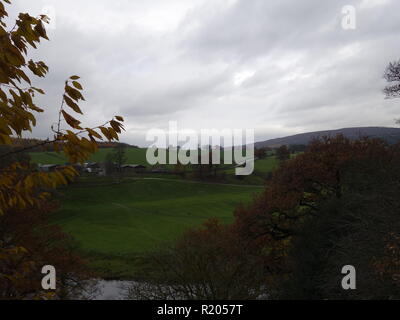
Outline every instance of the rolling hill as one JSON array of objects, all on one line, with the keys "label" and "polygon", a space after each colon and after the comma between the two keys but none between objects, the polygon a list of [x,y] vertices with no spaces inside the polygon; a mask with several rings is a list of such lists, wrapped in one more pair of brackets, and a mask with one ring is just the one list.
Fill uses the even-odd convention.
[{"label": "rolling hill", "polygon": [[267,140],[265,141],[257,142],[255,145],[256,148],[271,147],[278,147],[282,145],[297,145],[301,144],[306,145],[315,138],[320,138],[326,136],[335,136],[341,134],[350,139],[355,139],[366,136],[372,138],[381,138],[392,144],[400,141],[400,128],[380,127],[356,127],[352,128],[346,128],[334,130],[330,130],[313,132],[304,133],[286,137]]}]

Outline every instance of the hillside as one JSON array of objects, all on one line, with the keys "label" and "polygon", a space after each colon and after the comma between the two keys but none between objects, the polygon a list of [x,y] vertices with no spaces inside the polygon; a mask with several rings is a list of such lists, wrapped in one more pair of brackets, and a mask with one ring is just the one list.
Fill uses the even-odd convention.
[{"label": "hillside", "polygon": [[335,130],[331,130],[312,132],[304,133],[286,137],[280,138],[272,139],[265,141],[257,142],[255,145],[256,148],[271,147],[278,147],[282,145],[297,145],[301,144],[306,145],[314,138],[320,138],[324,136],[335,136],[338,134],[342,134],[346,137],[350,139],[356,139],[365,136],[372,138],[381,138],[392,144],[400,141],[400,128],[378,127],[355,127],[353,128],[344,128]]}]

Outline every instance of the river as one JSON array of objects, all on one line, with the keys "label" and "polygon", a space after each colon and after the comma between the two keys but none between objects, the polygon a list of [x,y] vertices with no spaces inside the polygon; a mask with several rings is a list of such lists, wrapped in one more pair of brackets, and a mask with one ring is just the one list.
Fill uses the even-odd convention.
[{"label": "river", "polygon": [[97,284],[98,290],[98,292],[93,299],[94,300],[121,300],[125,299],[124,294],[125,292],[124,287],[131,285],[135,283],[134,281],[128,281],[106,280],[98,280]]}]

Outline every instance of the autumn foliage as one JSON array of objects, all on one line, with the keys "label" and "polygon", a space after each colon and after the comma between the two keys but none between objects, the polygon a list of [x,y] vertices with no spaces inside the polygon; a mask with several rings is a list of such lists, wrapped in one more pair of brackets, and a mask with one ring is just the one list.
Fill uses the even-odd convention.
[{"label": "autumn foliage", "polygon": [[[35,95],[45,95],[44,90],[33,86],[30,76],[45,77],[50,68],[42,61],[27,60],[28,50],[37,48],[41,41],[49,40],[46,33],[45,24],[49,22],[47,17],[43,15],[33,17],[26,13],[20,13],[14,23],[9,26],[5,22],[8,15],[6,6],[12,3],[8,0],[0,0],[0,7],[0,144],[11,145],[14,137],[21,138],[23,133],[30,132],[36,124],[36,115],[45,111],[35,103]],[[83,87],[79,81],[79,76],[73,75],[66,80],[57,122],[51,129],[53,137],[34,145],[15,149],[1,154],[0,159],[6,159],[17,153],[48,145],[58,152],[64,152],[70,163],[84,162],[97,148],[97,140],[117,141],[123,129],[123,117],[117,116],[105,124],[92,128],[85,127],[76,116],[83,113],[78,103],[84,99],[82,92]],[[72,166],[65,166],[54,172],[48,173],[39,172],[36,168],[28,163],[14,162],[0,169],[0,216],[8,216],[20,212],[29,213],[36,212],[51,196],[51,190],[66,184],[78,174]],[[29,251],[16,239],[11,242],[0,238],[0,293],[9,292],[3,289],[4,282],[18,289],[18,284],[27,281],[27,276],[35,261],[26,260],[23,264],[22,271],[13,276],[3,272],[3,266],[13,261],[19,261],[18,257],[29,255]]]},{"label": "autumn foliage", "polygon": [[146,257],[142,266],[143,282],[134,285],[128,289],[128,298],[135,299],[179,299],[202,300],[255,299],[265,292],[262,261],[258,255],[248,249],[248,243],[242,240],[234,231],[231,226],[222,224],[217,220],[211,219],[198,229],[189,230],[180,237],[174,245],[158,252],[150,254]]},{"label": "autumn foliage", "polygon": [[[374,254],[387,262],[396,258],[383,255],[384,239],[379,236],[382,232],[399,234],[400,226],[395,222],[398,215],[400,192],[398,183],[399,179],[400,150],[399,145],[389,146],[383,140],[362,138],[354,142],[341,136],[313,141],[306,152],[289,161],[284,162],[274,173],[272,179],[267,182],[264,192],[249,205],[238,208],[236,212],[236,220],[234,225],[243,239],[252,241],[253,249],[263,254],[265,266],[268,271],[266,278],[271,287],[280,286],[293,275],[294,268],[300,264],[304,274],[304,262],[300,260],[313,250],[328,257],[328,252],[334,253],[342,245],[348,259],[356,261],[365,266],[365,274],[372,272],[374,263],[366,252],[375,245],[381,244],[381,248],[376,248]],[[310,267],[320,278],[322,272],[330,273],[331,279],[337,279],[340,274],[340,265],[333,269],[318,270]],[[363,230],[370,223],[370,232],[374,234],[374,241]],[[324,241],[332,236],[331,240],[336,243],[336,247]],[[340,287],[335,280],[331,287],[339,290]],[[323,289],[321,294],[330,294],[334,291]],[[313,263],[321,265],[329,260],[315,261]],[[346,258],[336,256],[336,262]],[[352,249],[360,255],[352,254]],[[366,249],[364,253],[360,248]]]},{"label": "autumn foliage", "polygon": [[[57,203],[43,203],[40,210],[26,210],[0,216],[0,237],[4,241],[3,246],[11,248],[8,255],[3,255],[0,270],[2,277],[0,288],[0,298],[13,299],[26,299],[53,298],[68,299],[81,297],[84,290],[91,290],[90,278],[95,276],[88,267],[86,262],[76,252],[73,240],[61,230],[58,226],[50,225],[49,220],[52,214],[57,208]],[[41,267],[50,264],[56,268],[59,278],[59,289],[55,292],[50,292],[50,295],[42,292],[41,283]],[[19,249],[13,249],[14,242],[19,244]]]},{"label": "autumn foliage", "polygon": [[[399,275],[400,193],[400,145],[389,145],[382,140],[364,138],[350,140],[340,135],[313,141],[304,153],[283,162],[266,183],[264,191],[256,196],[250,204],[239,206],[235,213],[235,222],[230,225],[223,225],[214,219],[198,229],[186,232],[172,247],[148,256],[145,265],[153,271],[145,272],[146,285],[130,287],[129,297],[157,299],[173,298],[200,299],[253,299],[257,298],[288,299],[388,299],[400,297]],[[355,265],[357,272],[357,290],[345,291],[340,285],[342,277],[341,268],[348,264]]]}]

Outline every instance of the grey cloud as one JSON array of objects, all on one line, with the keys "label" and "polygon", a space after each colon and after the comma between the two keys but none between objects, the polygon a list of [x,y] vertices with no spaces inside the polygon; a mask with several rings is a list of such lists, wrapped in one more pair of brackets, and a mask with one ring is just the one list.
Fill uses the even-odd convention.
[{"label": "grey cloud", "polygon": [[[56,29],[50,31],[51,42],[45,43],[31,56],[45,60],[50,67],[49,77],[34,83],[46,90],[47,95],[37,99],[46,109],[46,114],[39,116],[41,123],[33,134],[42,137],[48,137],[50,124],[55,121],[65,79],[72,74],[81,75],[87,102],[82,105],[86,113],[82,120],[89,125],[95,125],[115,115],[125,115],[127,131],[121,139],[136,144],[143,144],[146,130],[156,127],[166,127],[169,120],[178,120],[188,128],[229,127],[233,128],[254,127],[260,140],[300,132],[349,126],[376,125],[392,126],[399,113],[397,100],[384,100],[381,90],[384,85],[382,74],[388,62],[399,58],[400,46],[398,39],[400,2],[391,0],[385,5],[365,6],[366,0],[321,1],[317,0],[284,0],[276,1],[252,0],[224,1],[220,0],[172,1],[132,1],[122,0],[111,3],[104,0],[71,1],[41,0],[35,1],[21,0],[14,5],[12,13],[27,11],[37,15],[44,6],[54,6],[57,14]],[[341,28],[342,6],[351,4],[357,7],[357,30],[346,31]],[[233,82],[238,73],[249,71],[251,75],[239,84]]]}]

